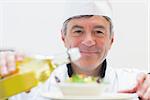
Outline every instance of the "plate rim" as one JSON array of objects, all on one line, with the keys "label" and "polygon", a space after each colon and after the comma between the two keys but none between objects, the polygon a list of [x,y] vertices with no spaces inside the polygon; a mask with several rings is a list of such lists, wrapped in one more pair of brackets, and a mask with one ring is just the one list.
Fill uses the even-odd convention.
[{"label": "plate rim", "polygon": [[[50,95],[51,92],[46,92],[48,93],[42,93],[41,95],[46,98],[48,98],[54,100],[125,100],[138,98],[137,94],[136,93],[130,94],[132,93],[103,93],[97,96],[70,96],[56,95],[58,96],[54,95]],[[121,95],[122,97],[117,98],[117,95],[118,96]],[[107,98],[109,97],[106,98],[106,96],[109,96],[111,95],[111,97]],[[114,96],[113,98],[112,96],[112,94]],[[114,95],[116,95],[116,98],[115,96]]]}]

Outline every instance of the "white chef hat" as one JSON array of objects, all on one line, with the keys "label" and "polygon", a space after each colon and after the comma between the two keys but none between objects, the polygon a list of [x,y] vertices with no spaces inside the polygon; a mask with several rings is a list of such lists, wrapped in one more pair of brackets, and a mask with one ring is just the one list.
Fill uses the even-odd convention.
[{"label": "white chef hat", "polygon": [[112,13],[112,9],[110,4],[108,0],[66,0],[66,2],[64,4],[64,11],[63,22],[72,17],[82,15],[95,15],[106,16],[110,18],[111,20],[113,19],[112,16],[113,18]]}]

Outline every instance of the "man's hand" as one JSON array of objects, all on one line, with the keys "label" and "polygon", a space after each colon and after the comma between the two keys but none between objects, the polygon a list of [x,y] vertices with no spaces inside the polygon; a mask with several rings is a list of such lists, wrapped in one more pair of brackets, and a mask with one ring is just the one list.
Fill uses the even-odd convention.
[{"label": "man's hand", "polygon": [[120,91],[118,92],[125,93],[137,93],[138,97],[139,95],[140,100],[150,100],[150,74],[148,74],[142,73],[138,75],[137,78],[137,85],[133,88],[129,90],[126,90]]},{"label": "man's hand", "polygon": [[19,52],[16,53],[16,52],[9,50],[1,50],[0,53],[0,75],[1,77],[5,77],[16,72],[16,61],[20,61],[23,60],[23,54]]}]

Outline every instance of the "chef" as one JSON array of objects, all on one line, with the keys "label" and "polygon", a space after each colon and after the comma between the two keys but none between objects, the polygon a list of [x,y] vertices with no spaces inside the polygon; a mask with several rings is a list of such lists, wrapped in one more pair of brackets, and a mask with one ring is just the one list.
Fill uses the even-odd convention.
[{"label": "chef", "polygon": [[131,70],[123,68],[121,69],[115,69],[111,67],[111,65],[107,59],[107,55],[114,41],[114,37],[115,33],[114,32],[112,11],[110,3],[106,0],[94,0],[77,1],[79,0],[75,1],[69,1],[64,4],[64,10],[63,23],[61,32],[61,36],[62,40],[64,43],[64,45],[67,49],[77,47],[79,48],[81,54],[81,58],[77,61],[62,65],[55,69],[48,80],[43,84],[41,84],[35,88],[31,89],[31,91],[27,93],[27,92],[19,94],[10,98],[10,100],[43,100],[47,99],[41,96],[41,93],[51,92],[55,93],[57,92],[58,94],[59,89],[57,86],[56,77],[58,78],[60,82],[62,82],[70,77],[75,74],[82,74],[86,76],[88,76],[99,77],[100,79],[109,83],[106,89],[102,92],[111,93],[134,93],[139,97],[135,99],[148,100],[150,100],[150,75],[136,70]]}]

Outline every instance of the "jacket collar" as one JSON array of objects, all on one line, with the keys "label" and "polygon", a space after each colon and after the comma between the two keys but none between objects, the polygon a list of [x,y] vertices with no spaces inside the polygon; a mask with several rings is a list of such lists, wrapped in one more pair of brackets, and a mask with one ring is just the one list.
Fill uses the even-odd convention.
[{"label": "jacket collar", "polygon": [[[100,70],[99,69],[99,74],[100,78],[104,78],[105,76],[106,71],[107,63],[106,59],[105,59],[102,64],[102,66]],[[67,67],[68,71],[66,72],[68,72],[68,76],[71,77],[74,73],[70,62],[68,65],[67,63]]]}]

